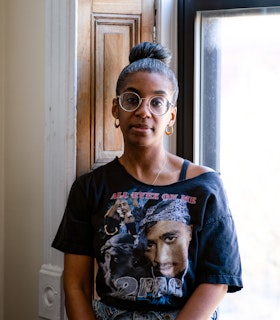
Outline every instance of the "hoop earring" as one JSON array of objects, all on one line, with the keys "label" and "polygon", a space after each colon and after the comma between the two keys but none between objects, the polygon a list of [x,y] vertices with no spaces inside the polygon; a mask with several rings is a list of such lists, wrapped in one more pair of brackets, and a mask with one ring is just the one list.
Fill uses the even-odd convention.
[{"label": "hoop earring", "polygon": [[114,124],[115,128],[119,128],[120,126],[120,122],[118,118],[115,118],[115,120]]},{"label": "hoop earring", "polygon": [[165,134],[168,136],[172,135],[174,131],[174,130],[173,126],[167,126],[165,130]]}]

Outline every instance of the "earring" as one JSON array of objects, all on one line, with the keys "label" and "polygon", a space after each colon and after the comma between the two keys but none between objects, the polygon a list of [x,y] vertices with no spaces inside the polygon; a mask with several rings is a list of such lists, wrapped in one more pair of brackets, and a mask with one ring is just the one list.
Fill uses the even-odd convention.
[{"label": "earring", "polygon": [[120,124],[120,122],[118,118],[115,118],[115,120],[114,124],[115,128],[119,128]]},{"label": "earring", "polygon": [[173,126],[167,126],[165,130],[165,134],[168,136],[172,135],[174,131],[174,130]]}]

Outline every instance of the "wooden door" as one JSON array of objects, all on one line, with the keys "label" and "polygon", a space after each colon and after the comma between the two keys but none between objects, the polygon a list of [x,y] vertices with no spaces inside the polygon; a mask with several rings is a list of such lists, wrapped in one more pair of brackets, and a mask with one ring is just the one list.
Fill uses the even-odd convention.
[{"label": "wooden door", "polygon": [[77,176],[111,160],[122,153],[123,142],[120,130],[114,127],[114,119],[111,114],[112,100],[116,96],[115,89],[117,77],[124,66],[128,64],[128,57],[130,49],[137,43],[144,41],[153,41],[154,13],[154,0],[79,0],[78,7],[78,53],[77,110]]}]

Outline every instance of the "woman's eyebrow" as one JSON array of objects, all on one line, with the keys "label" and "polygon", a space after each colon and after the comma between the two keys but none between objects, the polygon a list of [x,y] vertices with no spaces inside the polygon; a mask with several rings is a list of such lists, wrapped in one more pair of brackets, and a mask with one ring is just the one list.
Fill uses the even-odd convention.
[{"label": "woman's eyebrow", "polygon": [[139,90],[135,89],[137,88],[131,87],[129,87],[125,89],[125,92],[129,92],[128,91],[137,93],[138,94],[139,94]]},{"label": "woman's eyebrow", "polygon": [[163,90],[158,90],[153,93],[158,94],[162,94],[167,95],[167,92]]}]

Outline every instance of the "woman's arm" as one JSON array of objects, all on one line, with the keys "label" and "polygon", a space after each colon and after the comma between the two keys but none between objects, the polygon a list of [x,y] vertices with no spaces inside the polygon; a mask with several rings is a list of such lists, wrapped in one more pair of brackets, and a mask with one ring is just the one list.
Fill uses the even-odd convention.
[{"label": "woman's arm", "polygon": [[176,320],[209,320],[211,316],[215,310],[226,294],[228,286],[220,284],[200,284],[197,288],[192,295],[179,314],[176,318]]},{"label": "woman's arm", "polygon": [[71,254],[64,254],[64,280],[65,302],[66,309],[67,315],[69,320],[95,320],[92,305],[92,294],[93,272],[93,259],[88,256],[77,255]]}]

